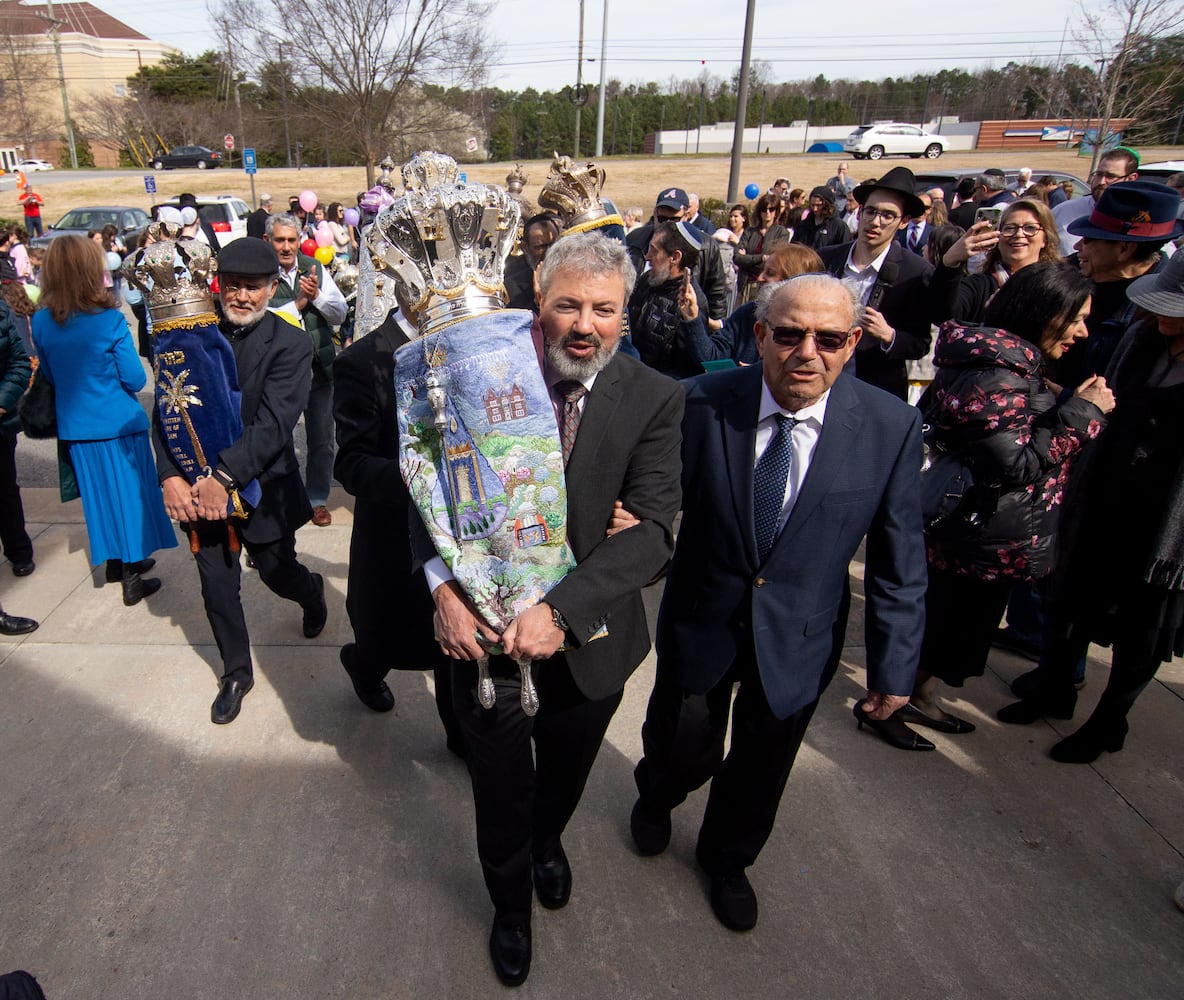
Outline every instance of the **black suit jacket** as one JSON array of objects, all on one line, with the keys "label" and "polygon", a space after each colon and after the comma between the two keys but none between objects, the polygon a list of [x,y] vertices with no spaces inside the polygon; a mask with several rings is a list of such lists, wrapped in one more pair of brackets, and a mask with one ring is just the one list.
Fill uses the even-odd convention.
[{"label": "black suit jacket", "polygon": [[[593,701],[618,693],[651,647],[641,590],[665,568],[673,548],[673,521],[681,503],[680,456],[683,392],[679,383],[646,367],[639,361],[618,353],[598,376],[588,396],[566,472],[568,503],[568,540],[578,564],[544,598],[567,620],[572,648],[563,654],[579,692]],[[605,534],[617,499],[642,522],[609,538]],[[422,521],[416,518],[412,541],[417,563],[422,564],[436,554]],[[606,624],[607,636],[591,639]]]},{"label": "black suit jacket", "polygon": [[367,660],[386,668],[422,669],[440,667],[447,661],[432,633],[433,603],[422,573],[413,573],[408,526],[410,499],[399,468],[399,438],[394,393],[394,350],[407,340],[397,322],[390,316],[382,325],[341,353],[334,363],[333,402],[337,447],[334,476],[355,499],[346,604],[355,637]]},{"label": "black suit jacket", "polygon": [[657,631],[658,671],[699,695],[717,685],[737,657],[752,649],[768,703],[781,719],[816,700],[835,673],[843,646],[850,600],[847,564],[867,536],[864,579],[868,686],[881,693],[910,693],[923,634],[927,575],[920,506],[921,427],[919,411],[842,373],[832,386],[821,434],[806,477],[787,522],[763,562],[758,556],[753,513],[753,467],[762,380],[760,364],[688,380],[683,449],[684,512],[659,614]]},{"label": "black suit jacket", "polygon": [[[269,311],[252,331],[232,341],[241,393],[240,410],[244,427],[241,437],[218,454],[216,462],[242,484],[258,478],[263,493],[259,504],[245,522],[234,522],[242,537],[254,543],[267,543],[294,533],[313,514],[302,481],[291,436],[302,413],[310,389],[312,346],[307,334]],[[165,444],[157,410],[153,411],[153,434],[158,472],[161,479],[183,474]]]},{"label": "black suit jacket", "polygon": [[[892,346],[886,350],[870,337],[864,336],[855,357],[855,373],[859,379],[881,388],[902,399],[907,398],[907,377],[904,361],[922,358],[927,354],[931,341],[931,325],[944,299],[929,288],[934,269],[928,262],[893,242],[884,263],[897,264],[897,277],[890,287],[885,287],[879,310],[897,333]],[[818,250],[828,272],[842,279],[851,246],[847,244]]]},{"label": "black suit jacket", "polygon": [[269,214],[264,208],[258,208],[247,216],[246,235],[250,237],[262,238],[266,238],[266,224]]}]

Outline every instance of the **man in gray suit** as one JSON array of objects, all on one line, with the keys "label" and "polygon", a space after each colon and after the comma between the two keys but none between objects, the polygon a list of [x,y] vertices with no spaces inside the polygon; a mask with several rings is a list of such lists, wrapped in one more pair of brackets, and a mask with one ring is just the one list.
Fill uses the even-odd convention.
[{"label": "man in gray suit", "polygon": [[[678,383],[617,352],[624,309],[635,275],[623,246],[594,233],[564,236],[551,247],[537,273],[546,380],[563,429],[578,421],[566,465],[569,543],[578,564],[538,604],[519,615],[500,636],[479,617],[457,584],[441,575],[442,564],[432,559],[425,567],[433,593],[441,647],[453,660],[453,702],[464,740],[475,798],[478,851],[495,912],[490,947],[496,973],[507,986],[524,982],[530,968],[532,886],[546,908],[564,907],[571,893],[571,871],[560,838],[578,804],[589,773],[626,682],[651,647],[640,590],[662,571],[673,548],[672,523],[681,503],[679,450],[683,395]],[[507,656],[490,659],[498,700],[491,711],[478,705],[476,660],[483,654],[476,634],[502,644]],[[533,659],[540,707],[533,719],[521,709],[517,659]],[[607,535],[618,499],[639,521],[626,531]]]}]

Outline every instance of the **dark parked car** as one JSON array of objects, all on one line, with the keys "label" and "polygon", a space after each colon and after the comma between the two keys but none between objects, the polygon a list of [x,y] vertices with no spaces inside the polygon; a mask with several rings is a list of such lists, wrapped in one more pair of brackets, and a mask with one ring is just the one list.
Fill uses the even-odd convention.
[{"label": "dark parked car", "polygon": [[221,153],[202,146],[181,146],[173,148],[169,154],[157,154],[152,161],[155,170],[189,167],[194,167],[201,169],[211,168],[220,166],[222,161]]},{"label": "dark parked car", "polygon": [[101,231],[105,225],[112,224],[116,226],[124,243],[130,248],[137,242],[151,220],[149,216],[143,209],[123,206],[90,206],[71,209],[49,227],[47,234],[30,239],[30,245],[44,247],[56,236],[67,234],[86,236],[91,229]]}]

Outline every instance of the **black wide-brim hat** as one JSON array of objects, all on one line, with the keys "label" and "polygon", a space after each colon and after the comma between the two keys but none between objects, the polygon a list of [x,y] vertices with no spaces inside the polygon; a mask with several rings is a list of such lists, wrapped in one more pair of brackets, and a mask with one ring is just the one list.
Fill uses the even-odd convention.
[{"label": "black wide-brim hat", "polygon": [[905,214],[911,218],[923,215],[925,206],[916,193],[916,181],[913,172],[905,167],[894,167],[878,180],[857,186],[852,193],[857,202],[862,206],[873,191],[877,189],[884,189],[904,197],[905,203]]},{"label": "black wide-brim hat", "polygon": [[1151,181],[1136,180],[1113,183],[1105,189],[1089,215],[1074,220],[1068,224],[1067,230],[1071,235],[1106,241],[1165,243],[1184,234],[1184,223],[1177,219],[1180,199],[1176,191],[1166,185]]}]

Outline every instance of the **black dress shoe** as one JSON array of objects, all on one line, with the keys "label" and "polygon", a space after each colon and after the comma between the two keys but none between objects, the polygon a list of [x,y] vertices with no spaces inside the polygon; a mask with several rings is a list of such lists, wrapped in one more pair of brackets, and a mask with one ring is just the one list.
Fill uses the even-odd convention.
[{"label": "black dress shoe", "polygon": [[633,807],[630,818],[630,831],[635,844],[640,854],[644,856],[655,856],[664,852],[670,841],[672,829],[670,812],[656,813],[645,805],[640,797]]},{"label": "black dress shoe", "polygon": [[529,974],[531,962],[531,930],[528,922],[504,922],[495,916],[489,943],[490,952],[495,971],[500,981],[507,986],[517,986],[524,982]]},{"label": "black dress shoe", "polygon": [[1041,698],[1024,699],[1000,708],[996,713],[996,718],[1005,723],[1015,725],[1027,725],[1045,718],[1072,719],[1074,712],[1075,704],[1055,704]]},{"label": "black dress shoe", "polygon": [[860,730],[866,725],[884,741],[899,749],[921,751],[931,751],[935,749],[935,745],[911,729],[901,720],[899,710],[884,720],[875,720],[862,710],[864,700],[860,700],[852,708]]},{"label": "black dress shoe", "polygon": [[211,721],[215,724],[223,725],[232,722],[239,714],[243,697],[253,688],[253,677],[248,677],[244,682],[235,677],[222,677],[219,693],[212,705],[211,712]]},{"label": "black dress shoe", "polygon": [[26,634],[36,630],[39,626],[38,622],[33,619],[10,615],[0,612],[0,634],[13,636]]},{"label": "black dress shoe", "polygon": [[327,623],[328,611],[324,593],[324,581],[322,575],[317,573],[311,574],[317,589],[317,596],[313,605],[304,607],[303,622],[302,627],[304,637],[311,639],[319,635]]},{"label": "black dress shoe", "polygon": [[351,680],[356,695],[361,702],[375,712],[389,712],[394,708],[395,702],[394,696],[385,680],[380,680],[375,684],[371,678],[359,678],[356,665],[356,647],[353,642],[342,647],[339,653],[339,658]]},{"label": "black dress shoe", "polygon": [[36,568],[34,560],[30,558],[29,560],[19,563],[13,563],[12,568],[13,575],[17,577],[25,577],[31,575]]},{"label": "black dress shoe", "polygon": [[1092,763],[1104,752],[1115,753],[1123,749],[1128,726],[1124,718],[1113,722],[1107,720],[1096,721],[1092,716],[1079,730],[1054,745],[1049,752],[1050,758],[1063,763]]},{"label": "black dress shoe", "polygon": [[[121,560],[109,559],[105,565],[105,579],[107,583],[116,583],[121,581],[123,574],[124,564]],[[142,574],[152,569],[156,564],[156,559],[149,557],[141,561],[127,564],[132,573]]]},{"label": "black dress shoe", "polygon": [[534,887],[540,903],[546,908],[554,910],[564,907],[569,901],[572,884],[572,874],[568,860],[560,842],[556,840],[539,855],[532,859],[532,867]]},{"label": "black dress shoe", "polygon": [[[1009,686],[1013,694],[1018,698],[1025,700],[1036,700],[1044,696],[1044,672],[1043,668],[1038,667],[1016,677]],[[1086,680],[1084,672],[1074,678],[1074,687],[1078,692],[1086,687]]]},{"label": "black dress shoe", "polygon": [[965,734],[974,732],[976,728],[972,723],[949,714],[945,714],[943,718],[934,718],[922,712],[909,702],[895,713],[900,716],[904,722],[929,728],[948,734]]},{"label": "black dress shoe", "polygon": [[757,897],[744,871],[715,865],[702,849],[701,845],[696,846],[696,859],[711,879],[710,900],[712,909],[718,920],[727,928],[741,932],[751,930],[757,924],[758,912]]}]

